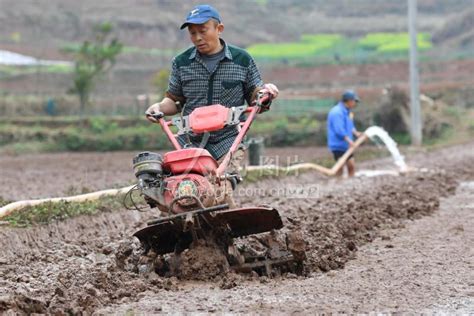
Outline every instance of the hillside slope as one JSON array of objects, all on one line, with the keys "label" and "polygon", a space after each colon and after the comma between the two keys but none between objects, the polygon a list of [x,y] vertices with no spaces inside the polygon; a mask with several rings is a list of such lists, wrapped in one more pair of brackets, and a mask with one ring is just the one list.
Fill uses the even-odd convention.
[{"label": "hillside slope", "polygon": [[448,20],[442,29],[435,33],[433,39],[435,43],[451,47],[456,47],[462,49],[474,49],[474,5],[472,9],[465,12],[459,16],[457,16]]},{"label": "hillside slope", "polygon": [[[120,1],[106,0],[99,1],[51,0],[44,2],[25,0],[0,0],[0,48],[33,55],[42,58],[54,58],[59,56],[58,48],[68,43],[82,41],[88,34],[92,26],[103,21],[112,21],[116,26],[120,39],[128,45],[146,48],[181,48],[187,45],[187,33],[178,29],[188,10],[201,1],[191,0],[182,1],[160,0],[124,0]],[[226,25],[225,38],[237,45],[244,46],[257,42],[280,42],[297,40],[303,33],[337,32],[349,35],[358,35],[370,31],[406,31],[406,1],[386,0],[358,0],[357,2],[346,0],[325,1],[321,0],[257,0],[225,1],[211,0],[207,2],[218,8]],[[443,0],[418,0],[420,13],[419,26],[421,30],[432,32],[442,27],[446,20],[472,5],[472,0],[451,0],[448,5]]]}]

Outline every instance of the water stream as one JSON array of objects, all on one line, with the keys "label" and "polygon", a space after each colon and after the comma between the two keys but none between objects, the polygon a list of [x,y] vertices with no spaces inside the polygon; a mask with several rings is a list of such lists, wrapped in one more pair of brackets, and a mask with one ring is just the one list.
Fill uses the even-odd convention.
[{"label": "water stream", "polygon": [[370,139],[376,143],[380,140],[383,142],[391,154],[395,163],[399,169],[402,172],[407,170],[407,166],[403,157],[398,149],[397,144],[383,128],[376,126],[371,126],[364,132]]}]

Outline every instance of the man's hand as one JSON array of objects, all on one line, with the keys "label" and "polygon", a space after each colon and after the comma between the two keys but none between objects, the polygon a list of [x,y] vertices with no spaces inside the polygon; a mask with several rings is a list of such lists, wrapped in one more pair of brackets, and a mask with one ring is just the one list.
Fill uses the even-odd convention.
[{"label": "man's hand", "polygon": [[354,146],[354,142],[351,140],[349,136],[345,136],[344,139],[349,145],[350,149],[351,148]]},{"label": "man's hand", "polygon": [[155,103],[148,108],[145,113],[147,119],[152,122],[157,123],[159,118],[164,116],[163,112],[160,109],[160,103]]},{"label": "man's hand", "polygon": [[260,109],[260,113],[262,113],[268,111],[270,108],[271,103],[273,99],[277,98],[279,91],[277,87],[273,84],[271,83],[267,83],[269,84],[265,84],[259,92],[259,94],[268,94],[271,96],[270,97],[269,101],[262,105]]},{"label": "man's hand", "polygon": [[259,91],[265,93],[269,93],[272,97],[272,99],[274,99],[278,97],[279,91],[275,84],[270,83],[268,83],[263,85],[263,89]]},{"label": "man's hand", "polygon": [[352,133],[354,133],[354,135],[358,138],[362,136],[363,134],[363,133],[356,130]]}]

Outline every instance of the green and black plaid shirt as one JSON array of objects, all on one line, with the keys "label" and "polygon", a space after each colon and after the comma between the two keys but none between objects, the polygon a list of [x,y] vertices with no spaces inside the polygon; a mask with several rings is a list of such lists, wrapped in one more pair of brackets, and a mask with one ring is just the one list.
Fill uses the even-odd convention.
[{"label": "green and black plaid shirt", "polygon": [[[168,86],[167,96],[183,104],[184,111],[183,115],[189,115],[195,108],[215,104],[221,104],[227,107],[240,106],[246,102],[250,104],[253,95],[257,88],[261,87],[263,83],[259,72],[253,59],[245,50],[227,44],[221,39],[225,52],[224,56],[213,72],[209,71],[195,47],[190,48],[174,58]],[[204,146],[216,160],[228,152],[238,133],[236,126],[210,133],[208,141]],[[192,146],[201,147],[203,135],[191,137]],[[179,142],[184,146],[186,137],[179,137]]]}]

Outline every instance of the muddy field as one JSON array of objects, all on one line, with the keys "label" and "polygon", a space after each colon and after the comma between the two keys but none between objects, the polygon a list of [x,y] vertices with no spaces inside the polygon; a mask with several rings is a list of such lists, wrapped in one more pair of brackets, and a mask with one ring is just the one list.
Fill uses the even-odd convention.
[{"label": "muddy field", "polygon": [[[118,210],[25,229],[0,227],[0,311],[13,313],[95,313],[100,314],[202,312],[266,313],[363,312],[474,312],[474,199],[474,143],[435,151],[413,153],[407,158],[410,166],[426,169],[403,176],[361,177],[344,181],[328,179],[313,173],[270,179],[243,185],[236,191],[240,204],[268,204],[279,209],[284,219],[285,229],[302,231],[307,243],[307,257],[304,277],[291,274],[272,279],[258,276],[214,273],[205,281],[194,281],[192,272],[187,275],[188,280],[173,278],[163,278],[153,273],[137,272],[133,261],[138,255],[138,242],[130,237],[154,212],[141,213],[134,211]],[[134,179],[130,171],[130,153],[112,154],[62,154],[0,158],[2,197],[12,200],[48,196],[125,185]],[[360,164],[363,169],[385,169],[392,167],[388,158]],[[196,265],[212,267],[204,262],[197,258]]]},{"label": "muddy field", "polygon": [[[16,156],[0,156],[0,186],[1,190],[0,197],[7,200],[35,199],[49,197],[58,197],[111,188],[127,186],[135,181],[132,169],[132,159],[138,152],[83,153],[72,153],[66,152],[51,154],[27,154]],[[331,158],[327,148],[315,147],[295,147],[291,148],[267,148],[264,153],[266,158],[265,163],[287,165],[299,162],[309,162],[315,158]]]}]

